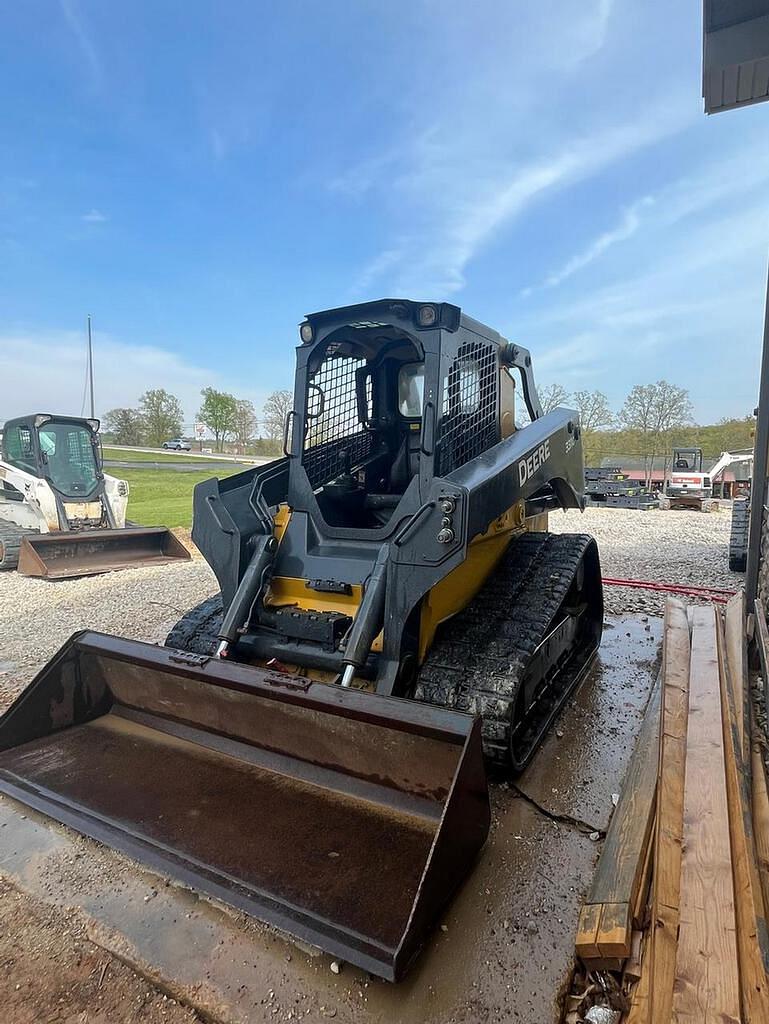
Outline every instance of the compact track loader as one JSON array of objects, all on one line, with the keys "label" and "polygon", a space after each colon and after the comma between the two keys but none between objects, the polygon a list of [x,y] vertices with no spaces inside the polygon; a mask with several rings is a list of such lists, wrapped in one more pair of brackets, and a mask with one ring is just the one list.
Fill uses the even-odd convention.
[{"label": "compact track loader", "polygon": [[[528,352],[449,305],[386,300],[309,315],[300,328],[294,407],[286,424],[283,459],[196,487],[193,537],[217,576],[222,594],[187,613],[168,636],[166,649],[90,633],[74,636],[0,721],[0,789],[263,919],[390,980],[401,977],[485,842],[490,819],[484,758],[496,771],[517,772],[528,764],[548,726],[584,675],[599,645],[603,615],[598,553],[591,537],[547,533],[548,512],[585,504],[579,416],[564,408],[542,415]],[[515,427],[515,376],[520,378],[530,424]]]},{"label": "compact track loader", "polygon": [[54,579],[91,574],[141,565],[152,565],[191,557],[182,543],[165,527],[143,528],[125,526],[128,483],[103,474],[97,420],[42,414],[36,414],[8,421],[4,426],[0,467],[0,570],[15,569],[25,575]]}]

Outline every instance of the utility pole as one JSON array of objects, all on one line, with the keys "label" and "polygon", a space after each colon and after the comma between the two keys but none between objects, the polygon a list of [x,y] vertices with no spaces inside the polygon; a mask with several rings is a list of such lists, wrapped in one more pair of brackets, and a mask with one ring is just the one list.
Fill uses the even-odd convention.
[{"label": "utility pole", "polygon": [[89,385],[90,393],[90,415],[91,419],[95,419],[94,392],[93,365],[92,334],[91,327],[91,315],[89,314],[87,318],[88,352]]}]

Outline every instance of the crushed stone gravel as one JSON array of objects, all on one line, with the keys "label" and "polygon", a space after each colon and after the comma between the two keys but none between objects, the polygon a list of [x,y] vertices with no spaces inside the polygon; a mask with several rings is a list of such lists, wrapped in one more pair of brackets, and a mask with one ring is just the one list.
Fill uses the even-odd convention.
[{"label": "crushed stone gravel", "polygon": [[205,561],[199,556],[188,562],[141,568],[69,580],[51,581],[24,577],[15,572],[0,572],[0,710],[4,709],[33,676],[75,631],[89,629],[161,644],[170,629],[187,610],[218,591],[216,579]]},{"label": "crushed stone gravel", "polygon": [[[192,562],[129,570],[98,576],[56,582],[22,577],[14,572],[0,573],[0,709],[5,707],[76,630],[91,629],[161,644],[171,627],[183,613],[218,590],[215,577],[199,554]],[[584,512],[552,513],[549,527],[555,532],[583,532],[592,534],[598,543],[604,576],[680,584],[710,585],[736,590],[744,577],[728,570],[728,550],[731,514],[729,506],[712,513],[589,508]],[[612,586],[604,588],[607,614],[643,613],[660,616],[664,607],[665,594]]]},{"label": "crushed stone gravel", "polygon": [[[728,554],[731,519],[731,507],[724,503],[718,511],[707,513],[684,510],[655,510],[644,512],[636,510],[588,507],[583,514],[577,511],[558,512],[550,514],[550,529],[554,532],[582,532],[591,534],[597,541],[603,575],[607,577],[682,585],[708,586],[736,590],[742,585],[745,575],[729,571]],[[604,591],[605,610],[609,614],[625,614],[631,612],[662,616],[665,600],[665,593],[612,586],[605,586]],[[697,601],[692,597],[686,597],[688,604]]]}]

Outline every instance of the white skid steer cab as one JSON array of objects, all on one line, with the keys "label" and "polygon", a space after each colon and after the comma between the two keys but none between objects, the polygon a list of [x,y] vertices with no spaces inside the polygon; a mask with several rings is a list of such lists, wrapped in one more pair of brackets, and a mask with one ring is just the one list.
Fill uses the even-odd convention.
[{"label": "white skid steer cab", "polygon": [[55,579],[99,573],[141,565],[157,564],[191,557],[184,546],[166,527],[125,527],[129,489],[126,481],[103,474],[98,420],[37,413],[8,421],[4,426],[0,462],[0,571],[17,568],[22,574]]}]

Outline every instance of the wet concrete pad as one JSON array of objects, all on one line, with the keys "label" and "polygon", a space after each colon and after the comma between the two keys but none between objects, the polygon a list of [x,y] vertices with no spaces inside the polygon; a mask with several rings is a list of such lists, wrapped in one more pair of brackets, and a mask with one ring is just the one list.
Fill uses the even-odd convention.
[{"label": "wet concrete pad", "polygon": [[[528,800],[517,794],[514,784],[491,784],[493,820],[490,838],[472,874],[449,908],[410,975],[400,985],[388,985],[346,965],[336,976],[328,956],[301,948],[275,932],[153,874],[124,857],[43,818],[5,797],[0,798],[0,873],[22,889],[83,919],[90,938],[125,960],[167,992],[215,1020],[233,1024],[326,1019],[352,1024],[481,1024],[493,1021],[544,1024],[558,1019],[557,1000],[570,971],[579,905],[590,884],[599,849],[569,818],[586,819],[604,828],[631,753],[655,670],[660,623],[613,619],[614,628],[606,630],[602,659],[555,727],[564,737],[550,736],[519,783]],[[565,817],[565,823],[552,820],[529,800]]]},{"label": "wet concrete pad", "polygon": [[503,1019],[555,1021],[557,997],[568,972],[580,899],[590,881],[595,857],[594,845],[576,830],[551,822],[506,787],[493,786],[494,828],[476,869],[443,919],[446,931],[437,928],[414,971],[398,986],[371,979],[347,965],[339,976],[331,972],[329,956],[301,949],[272,931],[141,869],[125,858],[40,817],[6,797],[0,798],[0,872],[23,890],[83,917],[89,937],[127,962],[174,997],[219,1020],[237,1024],[302,1018],[318,1021],[331,1013],[338,1021],[469,1022]]},{"label": "wet concrete pad", "polygon": [[564,709],[531,765],[516,781],[520,791],[549,813],[578,820],[596,830],[605,831],[613,811],[612,794],[619,793],[659,664],[662,620],[655,617],[607,616],[600,652],[596,664],[576,695]]}]

